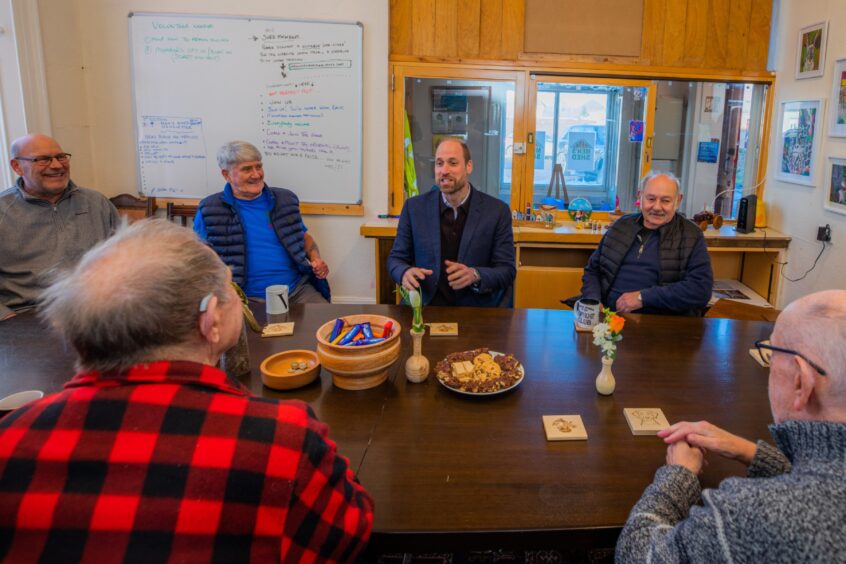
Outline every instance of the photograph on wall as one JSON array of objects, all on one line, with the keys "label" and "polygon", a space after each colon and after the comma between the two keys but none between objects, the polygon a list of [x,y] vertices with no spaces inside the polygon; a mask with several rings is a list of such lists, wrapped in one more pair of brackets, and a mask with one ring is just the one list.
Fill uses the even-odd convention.
[{"label": "photograph on wall", "polygon": [[846,137],[846,59],[841,59],[835,62],[832,95],[832,100],[833,106],[830,119],[829,135],[835,137]]},{"label": "photograph on wall", "polygon": [[796,78],[801,79],[805,78],[818,77],[823,75],[825,66],[825,55],[828,21],[810,25],[800,29],[797,58]]},{"label": "photograph on wall", "polygon": [[829,160],[831,164],[830,174],[825,197],[825,208],[838,213],[846,215],[846,159],[830,157]]},{"label": "photograph on wall", "polygon": [[781,119],[779,141],[779,148],[777,154],[779,160],[776,175],[777,179],[798,184],[813,185],[816,160],[819,142],[818,126],[821,122],[824,100],[807,100],[803,101],[781,102]]}]

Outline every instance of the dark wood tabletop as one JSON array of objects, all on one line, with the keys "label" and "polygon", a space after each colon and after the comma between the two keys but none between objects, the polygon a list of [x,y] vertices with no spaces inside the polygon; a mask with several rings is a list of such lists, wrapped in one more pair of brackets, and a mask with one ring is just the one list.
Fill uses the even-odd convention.
[{"label": "dark wood tabletop", "polygon": [[[424,321],[459,322],[458,337],[424,337],[423,352],[433,366],[449,353],[483,346],[516,355],[525,368],[525,377],[517,389],[492,397],[468,397],[448,390],[431,374],[426,382],[414,385],[405,379],[403,364],[411,352],[411,338],[404,337],[399,362],[390,369],[388,382],[367,391],[347,391],[334,387],[326,370],[312,385],[281,393],[262,387],[259,362],[274,352],[297,348],[316,350],[315,329],[330,319],[356,313],[377,313],[392,316],[409,328],[410,308],[386,305],[294,305],[286,320],[296,322],[293,336],[264,339],[250,335],[252,374],[241,381],[255,393],[267,397],[305,400],[330,427],[330,434],[376,502],[373,542],[384,550],[431,546],[434,537],[445,550],[489,545],[493,537],[500,546],[544,542],[545,537],[614,541],[630,510],[665,458],[665,445],[654,436],[632,436],[623,414],[623,407],[660,407],[670,421],[705,419],[751,439],[770,438],[766,428],[771,419],[767,395],[767,372],[747,353],[755,340],[770,336],[772,322],[630,315],[612,368],[618,385],[612,397],[599,396],[593,382],[601,367],[599,351],[588,334],[574,332],[572,311],[515,309],[425,308]],[[73,354],[30,313],[0,323],[0,397],[29,388],[55,392],[72,374]],[[541,416],[580,414],[588,432],[588,441],[547,442]],[[744,473],[741,465],[711,456],[702,477],[703,485],[715,486],[725,477]]]}]

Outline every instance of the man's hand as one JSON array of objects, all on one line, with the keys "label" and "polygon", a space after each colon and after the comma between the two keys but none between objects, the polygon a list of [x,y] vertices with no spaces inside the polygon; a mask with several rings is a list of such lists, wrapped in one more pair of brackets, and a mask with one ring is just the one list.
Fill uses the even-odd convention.
[{"label": "man's hand", "polygon": [[328,266],[322,259],[318,257],[310,262],[311,266],[316,277],[320,279],[325,279],[329,272]]},{"label": "man's hand", "polygon": [[454,290],[459,290],[469,286],[478,281],[475,270],[460,263],[445,260],[446,272],[448,276],[448,280],[450,287]]},{"label": "man's hand", "polygon": [[419,281],[424,279],[433,273],[432,269],[427,269],[416,267],[411,267],[404,272],[402,279],[402,286],[409,290],[414,290],[419,289]]},{"label": "man's hand", "polygon": [[751,462],[757,449],[757,445],[753,442],[728,432],[706,421],[692,422],[683,421],[672,425],[656,434],[667,443],[672,444],[682,441],[730,459],[736,460],[748,466]]},{"label": "man's hand", "polygon": [[626,292],[619,297],[615,305],[617,313],[628,313],[642,308],[643,304],[639,298],[640,293],[638,290],[633,292]]},{"label": "man's hand", "polygon": [[667,450],[666,463],[680,465],[686,468],[696,475],[701,473],[704,462],[704,455],[701,449],[691,445],[684,441],[679,441],[670,445]]}]

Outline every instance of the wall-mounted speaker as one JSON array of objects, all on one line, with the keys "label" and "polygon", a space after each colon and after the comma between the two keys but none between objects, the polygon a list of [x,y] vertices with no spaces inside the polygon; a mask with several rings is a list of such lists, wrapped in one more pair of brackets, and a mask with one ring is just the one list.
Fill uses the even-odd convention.
[{"label": "wall-mounted speaker", "polygon": [[755,195],[741,197],[739,204],[736,226],[736,231],[740,233],[748,233],[753,232],[755,227],[756,207],[757,199]]}]

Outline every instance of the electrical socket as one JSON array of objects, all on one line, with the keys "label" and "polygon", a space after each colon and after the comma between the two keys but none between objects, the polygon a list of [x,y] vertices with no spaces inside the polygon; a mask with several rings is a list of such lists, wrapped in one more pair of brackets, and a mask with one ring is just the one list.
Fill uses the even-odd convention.
[{"label": "electrical socket", "polygon": [[829,224],[825,224],[827,225],[818,227],[817,238],[818,241],[827,242],[831,242],[831,229]]}]

